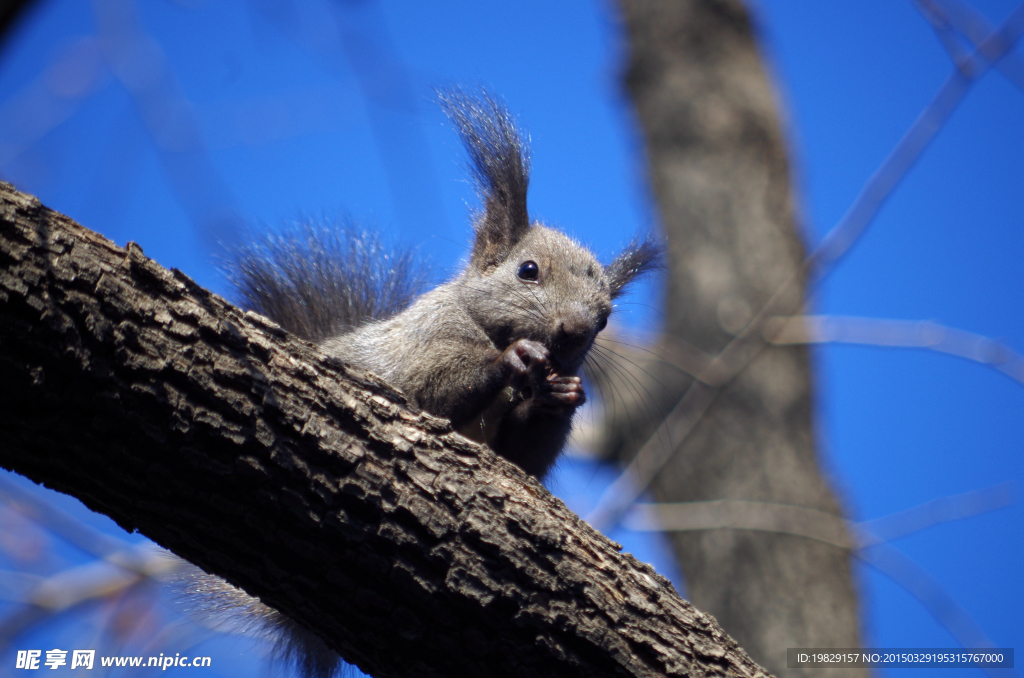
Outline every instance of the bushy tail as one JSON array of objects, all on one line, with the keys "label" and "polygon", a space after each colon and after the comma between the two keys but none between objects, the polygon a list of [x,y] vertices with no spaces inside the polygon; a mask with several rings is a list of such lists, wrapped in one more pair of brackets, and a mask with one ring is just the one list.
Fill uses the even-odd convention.
[{"label": "bushy tail", "polygon": [[348,222],[308,221],[289,225],[277,231],[266,230],[251,233],[248,241],[235,249],[233,258],[225,267],[241,306],[266,316],[293,334],[314,342],[354,329],[368,321],[387,318],[405,309],[427,284],[427,268],[415,260],[412,251],[386,247],[377,234]]},{"label": "bushy tail", "polygon": [[342,674],[348,665],[314,633],[220,578],[206,573],[194,566],[188,566],[171,584],[184,612],[197,621],[211,624],[220,630],[257,635],[272,643],[272,659],[284,665],[294,667],[302,678],[333,678]]}]

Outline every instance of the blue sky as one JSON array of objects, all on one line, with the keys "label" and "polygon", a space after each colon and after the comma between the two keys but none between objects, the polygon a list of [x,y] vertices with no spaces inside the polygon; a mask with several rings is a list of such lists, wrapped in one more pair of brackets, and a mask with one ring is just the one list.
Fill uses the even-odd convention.
[{"label": "blue sky", "polygon": [[[277,3],[48,0],[40,3],[0,56],[0,176],[121,244],[134,239],[156,262],[181,269],[214,291],[227,292],[214,264],[217,237],[230,237],[232,223],[265,223],[344,213],[387,232],[434,262],[440,277],[458,269],[469,237],[468,212],[475,200],[458,143],[431,100],[432,86],[484,83],[502,96],[532,136],[531,214],[578,236],[607,260],[636,232],[657,226],[645,179],[643,149],[619,80],[625,46],[610,3],[582,0],[506,3],[397,1],[350,4],[335,14],[322,2],[307,2],[295,13],[274,11]],[[994,70],[978,81],[855,247],[813,294],[816,313],[933,321],[1000,340],[1024,353],[1024,94]],[[830,345],[815,351],[822,461],[853,519],[873,519],[938,498],[1004,483],[1024,481],[1024,386],[989,368],[937,353],[909,349]],[[753,7],[787,122],[804,232],[813,245],[833,226],[952,71],[951,61],[931,28],[910,2],[887,0],[807,2],[761,0]],[[1019,503],[996,512],[931,528],[892,544],[924,569],[972,616],[997,646],[1024,647],[1024,586],[1020,574],[1024,512]],[[911,595],[871,569],[860,567],[867,643],[880,647],[954,647],[954,640]],[[97,49],[96,34],[110,35],[98,7],[134,9],[147,38],[134,49],[155,58],[112,69]],[[567,470],[557,490],[582,510],[608,472],[586,468],[578,480]],[[648,286],[618,319],[642,330],[657,330],[656,291]],[[1006,18],[1014,2],[973,0],[972,5],[992,23]],[[135,94],[155,84],[176,95],[147,108]],[[658,561],[657,550],[618,532],[614,537],[645,557]]]}]

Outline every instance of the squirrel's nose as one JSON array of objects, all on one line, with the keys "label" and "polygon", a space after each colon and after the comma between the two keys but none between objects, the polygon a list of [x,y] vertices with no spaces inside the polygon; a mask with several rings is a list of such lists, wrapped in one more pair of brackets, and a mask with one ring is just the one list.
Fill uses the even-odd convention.
[{"label": "squirrel's nose", "polygon": [[577,358],[580,352],[588,346],[596,327],[593,319],[582,309],[573,309],[561,316],[556,332],[555,343],[558,351],[567,359]]}]

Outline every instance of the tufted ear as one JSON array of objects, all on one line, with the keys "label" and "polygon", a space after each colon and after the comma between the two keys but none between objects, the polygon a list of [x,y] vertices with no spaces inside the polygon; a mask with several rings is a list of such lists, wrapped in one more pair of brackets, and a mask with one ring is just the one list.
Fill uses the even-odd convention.
[{"label": "tufted ear", "polygon": [[632,282],[646,274],[660,267],[662,263],[663,249],[662,245],[652,238],[648,237],[642,240],[636,237],[605,269],[605,274],[608,280],[611,296],[614,299],[624,293],[626,287]]},{"label": "tufted ear", "polygon": [[476,235],[470,265],[482,270],[504,260],[515,245],[523,238],[530,228],[527,206],[527,192],[529,177],[529,150],[504,104],[484,90],[472,95],[461,89],[454,88],[438,92],[440,105],[454,125],[469,155],[477,184],[484,204],[484,211],[476,223]]}]

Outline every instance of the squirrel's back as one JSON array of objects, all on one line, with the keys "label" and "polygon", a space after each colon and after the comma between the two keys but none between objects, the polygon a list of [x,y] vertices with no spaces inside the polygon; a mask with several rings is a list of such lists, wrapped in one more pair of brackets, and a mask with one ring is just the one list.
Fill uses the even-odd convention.
[{"label": "squirrel's back", "polygon": [[457,281],[451,281],[423,294],[401,312],[382,319],[368,321],[356,328],[325,339],[319,344],[324,351],[357,367],[369,371],[402,390],[416,406],[429,408],[422,398],[425,385],[437,371],[436,367],[441,362],[459,361],[465,353],[467,344],[490,345],[489,339],[468,314],[462,302]]}]

